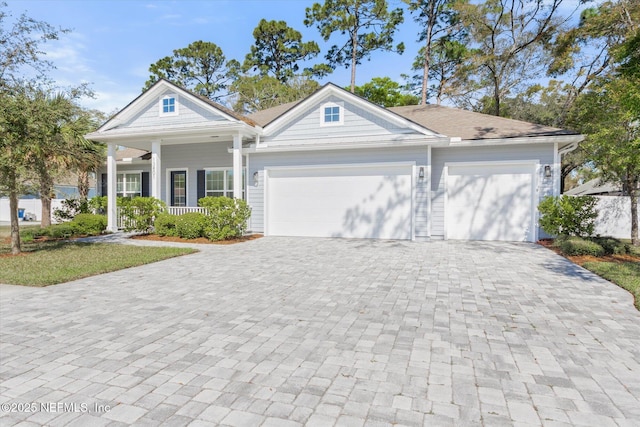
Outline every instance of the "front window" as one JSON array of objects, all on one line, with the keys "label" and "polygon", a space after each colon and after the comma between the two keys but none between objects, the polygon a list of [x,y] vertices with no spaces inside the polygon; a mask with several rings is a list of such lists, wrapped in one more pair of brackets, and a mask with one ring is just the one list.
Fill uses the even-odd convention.
[{"label": "front window", "polygon": [[[233,197],[233,169],[218,169],[214,170],[207,170],[205,177],[205,196],[221,197],[219,196]],[[243,169],[242,186],[243,197],[244,199],[245,176],[245,172]]]},{"label": "front window", "polygon": [[175,98],[166,98],[162,100],[162,103],[163,113],[171,113],[175,112]]},{"label": "front window", "polygon": [[320,111],[320,125],[323,126],[339,125],[343,124],[343,119],[344,112],[343,107],[334,103],[327,103],[322,105]]},{"label": "front window", "polygon": [[324,119],[325,123],[334,122],[339,122],[340,120],[340,107],[335,106],[333,107],[325,107],[324,112]]},{"label": "front window", "polygon": [[117,197],[134,197],[141,196],[142,184],[141,172],[137,172],[133,173],[117,173]]},{"label": "front window", "polygon": [[169,94],[159,99],[159,112],[160,116],[164,116],[168,115],[169,116],[178,114],[178,109],[177,96],[173,94]]}]

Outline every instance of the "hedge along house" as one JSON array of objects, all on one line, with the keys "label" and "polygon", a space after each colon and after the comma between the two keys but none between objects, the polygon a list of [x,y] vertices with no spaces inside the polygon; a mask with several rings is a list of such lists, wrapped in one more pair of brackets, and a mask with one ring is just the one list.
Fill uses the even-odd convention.
[{"label": "hedge along house", "polygon": [[[226,196],[246,199],[253,211],[248,230],[266,235],[398,239],[449,239],[535,241],[539,234],[536,204],[546,195],[559,195],[561,155],[575,148],[584,136],[559,129],[435,105],[383,108],[329,83],[304,100],[243,116],[161,79],[87,138],[109,144],[107,166],[102,173],[102,194],[109,196],[109,230],[117,229],[115,196],[151,195],[166,202],[171,213],[180,213],[197,210],[197,199],[206,196]],[[117,146],[140,150],[125,158]]]}]

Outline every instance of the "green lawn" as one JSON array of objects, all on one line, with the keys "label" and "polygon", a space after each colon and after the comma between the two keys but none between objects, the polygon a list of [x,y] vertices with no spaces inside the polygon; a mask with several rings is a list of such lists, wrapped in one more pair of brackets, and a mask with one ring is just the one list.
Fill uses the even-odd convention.
[{"label": "green lawn", "polygon": [[24,254],[17,256],[10,256],[10,245],[3,242],[0,245],[0,283],[41,287],[61,283],[95,275],[146,264],[178,256],[197,252],[197,250],[188,248],[139,246],[111,244],[54,242],[22,244]]},{"label": "green lawn", "polygon": [[626,262],[622,263],[608,262],[585,262],[583,267],[614,283],[630,292],[634,296],[636,309],[640,310],[640,262]]}]

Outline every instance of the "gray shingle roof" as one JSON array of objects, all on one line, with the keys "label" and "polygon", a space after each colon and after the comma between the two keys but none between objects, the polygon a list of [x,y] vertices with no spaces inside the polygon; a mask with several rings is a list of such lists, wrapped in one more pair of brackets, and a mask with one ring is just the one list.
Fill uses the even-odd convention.
[{"label": "gray shingle roof", "polygon": [[[570,131],[536,124],[459,109],[429,104],[412,106],[392,107],[389,110],[411,121],[438,133],[453,137],[460,137],[464,140],[473,140],[522,137],[527,136],[552,136],[577,134]],[[291,109],[300,101],[285,104],[250,114],[248,117],[263,127]]]},{"label": "gray shingle roof", "polygon": [[551,136],[577,134],[570,131],[531,123],[443,106],[429,104],[414,106],[391,107],[390,110],[410,120],[436,132],[453,137],[460,137],[464,140],[471,140],[520,137],[527,136]]}]

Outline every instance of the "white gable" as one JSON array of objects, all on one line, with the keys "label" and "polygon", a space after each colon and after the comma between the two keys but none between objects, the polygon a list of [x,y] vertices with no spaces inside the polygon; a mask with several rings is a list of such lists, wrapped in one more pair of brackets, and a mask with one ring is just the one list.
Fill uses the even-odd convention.
[{"label": "white gable", "polygon": [[[216,122],[217,121],[229,121],[229,118],[205,104],[200,100],[195,101],[186,96],[180,94],[178,91],[168,88],[152,98],[147,100],[146,105],[139,109],[137,113],[127,120],[117,126],[117,128],[143,128],[180,126],[192,124]],[[172,114],[163,113],[162,99],[173,99],[176,104],[172,106],[176,112]]]},{"label": "white gable", "polygon": [[368,139],[372,141],[379,140],[396,141],[413,139],[428,140],[439,139],[444,137],[374,104],[332,85],[328,85],[323,88],[266,126],[264,130],[263,142],[269,146],[288,145],[300,145],[348,142]]},{"label": "white gable", "polygon": [[[96,133],[107,133],[111,131],[125,131],[129,129],[136,132],[145,129],[162,129],[181,128],[206,124],[219,125],[226,123],[238,123],[240,120],[212,104],[165,80],[160,80],[123,109],[99,129]],[[173,111],[169,114],[163,110],[163,98],[173,98]]]}]

